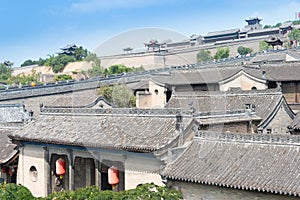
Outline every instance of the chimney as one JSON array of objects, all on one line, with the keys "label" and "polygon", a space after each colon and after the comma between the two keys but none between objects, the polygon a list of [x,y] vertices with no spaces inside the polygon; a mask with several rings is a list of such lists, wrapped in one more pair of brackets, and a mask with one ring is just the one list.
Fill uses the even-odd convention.
[{"label": "chimney", "polygon": [[178,112],[176,115],[176,129],[177,131],[181,131],[182,121],[182,115]]},{"label": "chimney", "polygon": [[266,75],[266,71],[264,69],[262,72],[262,77],[265,78],[267,77],[264,75]]},{"label": "chimney", "polygon": [[184,127],[182,118],[183,118],[181,114],[181,113],[178,112],[176,115],[176,129],[179,133],[179,137],[178,146],[182,146],[184,142],[183,139],[184,141],[184,136],[182,135],[184,135],[183,131]]}]

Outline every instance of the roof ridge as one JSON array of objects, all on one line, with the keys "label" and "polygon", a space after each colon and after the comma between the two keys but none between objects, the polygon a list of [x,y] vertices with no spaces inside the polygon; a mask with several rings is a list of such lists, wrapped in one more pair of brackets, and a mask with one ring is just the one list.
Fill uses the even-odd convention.
[{"label": "roof ridge", "polygon": [[102,108],[71,108],[47,107],[43,107],[41,108],[41,112],[40,114],[71,114],[85,114],[106,115],[127,115],[156,116],[175,116],[179,113],[184,115],[187,116],[191,116],[190,112],[189,111],[185,111],[181,109],[171,108],[165,109],[167,108],[157,109],[151,109],[129,108],[106,108],[108,109]]},{"label": "roof ridge", "polygon": [[294,135],[277,135],[257,134],[242,134],[236,133],[232,134],[226,133],[203,132],[200,132],[195,135],[195,140],[205,140],[218,141],[235,142],[239,142],[260,143],[264,143],[277,145],[288,144],[298,146],[300,146],[300,136]]}]

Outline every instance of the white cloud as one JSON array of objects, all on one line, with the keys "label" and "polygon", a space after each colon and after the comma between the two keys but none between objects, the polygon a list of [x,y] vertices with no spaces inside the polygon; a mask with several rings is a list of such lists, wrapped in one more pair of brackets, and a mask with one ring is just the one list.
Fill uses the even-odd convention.
[{"label": "white cloud", "polygon": [[171,2],[173,3],[176,1],[168,0],[148,0],[144,1],[140,0],[94,0],[81,0],[79,1],[71,4],[71,10],[83,12],[85,12],[102,11],[115,9],[120,8],[144,7],[147,6],[167,3]]}]

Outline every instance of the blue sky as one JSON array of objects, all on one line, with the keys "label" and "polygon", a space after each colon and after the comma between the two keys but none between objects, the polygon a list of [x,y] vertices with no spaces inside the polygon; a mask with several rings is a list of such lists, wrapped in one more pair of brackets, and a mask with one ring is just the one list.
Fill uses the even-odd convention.
[{"label": "blue sky", "polygon": [[[193,34],[198,34],[205,35],[209,32],[234,28],[243,28],[245,24],[244,20],[250,17],[259,17],[263,19],[262,24],[264,25],[269,24],[273,25],[277,23],[295,19],[295,12],[300,12],[300,0],[254,0],[250,1],[236,0],[147,0],[58,0],[7,0],[1,1],[0,12],[0,31],[0,62],[7,60],[15,63],[15,67],[20,65],[24,60],[31,59],[46,58],[48,54],[55,54],[60,48],[73,43],[93,51],[100,45],[120,34],[133,30],[152,27],[172,31],[187,37]],[[111,45],[119,46],[116,43]]]}]

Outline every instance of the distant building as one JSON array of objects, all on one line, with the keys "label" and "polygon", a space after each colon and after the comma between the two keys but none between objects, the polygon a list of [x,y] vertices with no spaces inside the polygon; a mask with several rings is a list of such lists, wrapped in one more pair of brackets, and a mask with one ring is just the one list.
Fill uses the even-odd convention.
[{"label": "distant building", "polygon": [[66,45],[68,46],[61,48],[61,52],[60,52],[57,54],[64,55],[74,55],[75,51],[78,47],[74,44],[70,45]]}]

